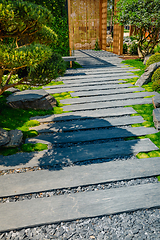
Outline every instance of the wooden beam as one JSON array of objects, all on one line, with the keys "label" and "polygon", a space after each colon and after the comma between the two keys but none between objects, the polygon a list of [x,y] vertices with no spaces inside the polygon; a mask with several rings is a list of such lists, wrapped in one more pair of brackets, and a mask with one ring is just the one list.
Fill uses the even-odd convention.
[{"label": "wooden beam", "polygon": [[[72,55],[72,46],[71,31],[71,7],[70,0],[68,0],[68,18],[69,32],[69,53],[71,57]],[[72,67],[72,61],[70,61],[70,67]]]}]

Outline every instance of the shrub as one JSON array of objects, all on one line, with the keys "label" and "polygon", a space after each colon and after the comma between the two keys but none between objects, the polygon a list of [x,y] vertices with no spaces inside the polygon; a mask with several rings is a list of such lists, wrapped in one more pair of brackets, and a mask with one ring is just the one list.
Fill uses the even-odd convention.
[{"label": "shrub", "polygon": [[160,80],[160,67],[157,69],[156,70],[153,74],[152,77],[152,82],[154,82]]},{"label": "shrub", "polygon": [[101,50],[100,49],[98,41],[98,38],[96,41],[94,50],[97,51]]},{"label": "shrub", "polygon": [[158,53],[156,52],[160,53],[160,44],[156,45],[156,47],[154,49],[154,53]]},{"label": "shrub", "polygon": [[146,64],[146,68],[150,66],[152,64],[158,62],[160,62],[160,53],[156,53],[150,57],[147,61]]},{"label": "shrub", "polygon": [[132,55],[138,55],[138,46],[134,41],[130,47],[129,53]]},{"label": "shrub", "polygon": [[160,91],[160,79],[158,80],[154,82],[153,81],[152,88],[155,92],[156,91]]},{"label": "shrub", "polygon": [[126,43],[124,43],[123,46],[123,54],[126,54],[128,51],[128,47]]}]

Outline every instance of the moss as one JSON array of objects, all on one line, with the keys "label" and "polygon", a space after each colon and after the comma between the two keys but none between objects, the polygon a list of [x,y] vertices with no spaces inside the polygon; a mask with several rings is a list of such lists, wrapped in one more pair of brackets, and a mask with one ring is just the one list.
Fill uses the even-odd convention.
[{"label": "moss", "polygon": [[39,151],[47,150],[48,148],[46,144],[38,143],[34,144],[30,143],[26,144],[24,144],[21,146],[21,150],[24,152],[28,152]]}]

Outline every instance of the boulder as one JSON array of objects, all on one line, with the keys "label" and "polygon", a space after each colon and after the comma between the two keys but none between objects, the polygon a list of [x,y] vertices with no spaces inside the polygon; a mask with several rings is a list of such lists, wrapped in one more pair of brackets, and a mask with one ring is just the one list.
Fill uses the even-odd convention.
[{"label": "boulder", "polygon": [[10,138],[8,134],[8,131],[4,130],[5,129],[0,128],[0,146],[4,146],[5,145],[9,142]]},{"label": "boulder", "polygon": [[22,131],[21,131],[17,129],[16,130],[12,130],[8,132],[8,135],[10,139],[8,144],[3,147],[17,147],[21,144],[23,136],[23,135]]},{"label": "boulder", "polygon": [[57,102],[56,102],[55,98],[48,94],[45,90],[41,89],[42,90],[27,90],[20,92],[18,92],[14,93],[7,98],[7,104],[13,108],[30,109],[39,110],[37,109],[46,110],[52,110],[54,106],[55,107]]},{"label": "boulder", "polygon": [[160,130],[160,108],[157,108],[153,110],[153,118],[154,124],[157,130]]},{"label": "boulder", "polygon": [[160,94],[156,93],[156,94],[152,99],[152,103],[153,101],[154,108],[160,108]]},{"label": "boulder", "polygon": [[137,81],[135,84],[137,86],[141,86],[150,82],[151,80],[151,78],[155,70],[160,67],[160,62],[156,62],[158,63],[154,63],[149,66]]},{"label": "boulder", "polygon": [[16,88],[12,87],[6,90],[7,91],[8,91],[12,93],[19,92],[20,92],[20,90]]},{"label": "boulder", "polygon": [[150,58],[149,57],[153,55],[154,54],[148,54],[150,55],[146,55],[144,59],[143,64],[146,65],[146,61]]}]

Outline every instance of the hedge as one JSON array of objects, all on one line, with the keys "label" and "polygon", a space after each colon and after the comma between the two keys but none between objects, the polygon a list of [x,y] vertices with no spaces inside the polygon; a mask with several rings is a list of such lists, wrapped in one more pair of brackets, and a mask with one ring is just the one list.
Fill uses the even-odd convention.
[{"label": "hedge", "polygon": [[68,22],[67,5],[67,1],[65,0],[28,0],[30,1],[43,6],[49,9],[52,13],[54,17],[54,21],[51,27],[55,32],[58,36],[58,40],[55,46],[55,44],[52,46],[51,44],[52,49],[63,56],[68,56],[69,54],[69,39]]}]

